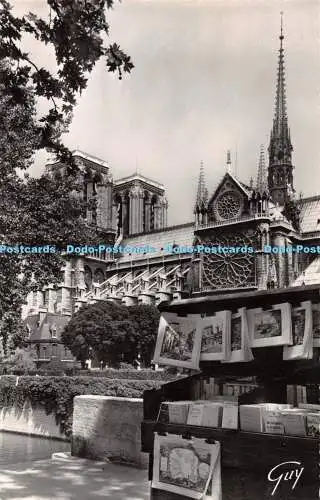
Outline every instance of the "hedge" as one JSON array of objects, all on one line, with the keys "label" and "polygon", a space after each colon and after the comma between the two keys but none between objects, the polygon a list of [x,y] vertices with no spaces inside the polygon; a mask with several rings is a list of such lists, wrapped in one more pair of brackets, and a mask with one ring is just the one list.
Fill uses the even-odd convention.
[{"label": "hedge", "polygon": [[[133,369],[128,370],[118,369],[113,369],[111,368],[103,370],[73,370],[66,368],[66,376],[76,377],[83,376],[98,378],[142,380],[169,381],[176,379],[179,376],[166,371],[155,371],[148,369],[140,370],[140,371]],[[63,372],[51,372],[44,369],[40,369],[36,370],[29,370],[28,375],[24,372],[14,371],[14,377],[19,376],[33,376],[37,375],[42,376],[64,376]]]},{"label": "hedge", "polygon": [[77,376],[86,376],[100,378],[136,380],[150,380],[160,381],[164,382],[173,380],[177,378],[177,375],[173,375],[173,374],[166,371],[155,371],[146,369],[144,370],[132,370],[112,369],[111,368],[104,370],[100,371],[81,370]]},{"label": "hedge", "polygon": [[16,385],[17,377],[11,376],[1,376],[0,381],[0,408],[15,406],[22,409],[26,400],[29,399],[34,406],[36,404],[44,406],[46,413],[49,414],[54,413],[61,432],[68,437],[71,437],[73,406],[73,398],[78,395],[98,395],[124,397],[141,398],[145,390],[161,387],[161,382],[153,380],[138,380],[120,379],[85,377],[45,377],[23,376],[18,378],[18,385]]}]

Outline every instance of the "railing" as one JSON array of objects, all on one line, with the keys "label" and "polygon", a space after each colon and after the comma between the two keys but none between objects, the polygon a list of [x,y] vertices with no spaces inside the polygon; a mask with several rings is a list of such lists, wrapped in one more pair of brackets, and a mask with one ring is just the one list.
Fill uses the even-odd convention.
[{"label": "railing", "polygon": [[320,236],[320,229],[319,231],[309,232],[307,232],[302,235],[302,239],[308,239],[319,238]]},{"label": "railing", "polygon": [[[211,228],[228,225],[235,224],[243,223],[244,222],[253,221],[257,219],[269,219],[271,218],[269,214],[254,214],[256,215],[251,215],[238,218],[232,218],[227,220],[221,221],[213,221],[205,224],[201,224],[197,225],[195,229],[197,230],[202,229]],[[281,218],[281,220],[284,219],[285,218]]]}]

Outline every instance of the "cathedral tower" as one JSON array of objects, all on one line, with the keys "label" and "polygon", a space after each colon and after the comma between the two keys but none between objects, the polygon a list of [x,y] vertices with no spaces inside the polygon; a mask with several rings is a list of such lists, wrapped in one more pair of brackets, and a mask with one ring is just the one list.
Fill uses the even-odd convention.
[{"label": "cathedral tower", "polygon": [[272,201],[280,206],[284,206],[290,199],[293,193],[293,175],[292,154],[293,148],[291,143],[290,132],[288,124],[286,105],[285,80],[284,54],[283,43],[284,38],[283,31],[282,12],[281,15],[281,24],[279,58],[278,66],[275,111],[272,130],[270,136],[270,142],[268,150],[269,154],[268,185]]}]

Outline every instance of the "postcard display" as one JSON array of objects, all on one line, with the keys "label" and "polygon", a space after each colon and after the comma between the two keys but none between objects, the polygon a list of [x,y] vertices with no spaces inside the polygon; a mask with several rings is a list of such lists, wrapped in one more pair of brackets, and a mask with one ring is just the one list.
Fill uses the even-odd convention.
[{"label": "postcard display", "polygon": [[257,500],[270,498],[315,500],[319,498],[320,380],[320,287],[309,286],[301,288],[229,295],[215,298],[189,299],[171,303],[163,306],[154,358],[155,363],[193,370],[191,376],[182,375],[176,381],[164,384],[160,390],[146,391],[144,395],[144,420],[142,424],[142,450],[150,454],[151,500],[175,500],[193,498],[208,500]]}]

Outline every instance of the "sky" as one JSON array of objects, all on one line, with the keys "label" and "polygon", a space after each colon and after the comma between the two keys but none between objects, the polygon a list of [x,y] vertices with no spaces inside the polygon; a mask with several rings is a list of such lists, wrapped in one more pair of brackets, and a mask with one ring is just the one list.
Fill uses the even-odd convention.
[{"label": "sky", "polygon": [[[110,26],[110,42],[117,42],[131,57],[135,66],[133,72],[121,81],[100,62],[89,77],[88,87],[79,99],[70,129],[63,141],[72,149],[78,149],[107,161],[114,179],[138,172],[164,184],[169,205],[168,220],[169,226],[192,221],[200,162],[204,162],[208,191],[212,193],[226,171],[226,150],[231,150],[234,173],[244,182],[249,182],[250,176],[256,177],[260,145],[267,147],[273,118],[280,29],[280,10],[284,12],[284,38],[288,117],[293,146],[294,184],[297,192],[309,196],[320,193],[320,111],[319,104],[320,80],[320,0],[121,0],[108,15]],[[54,56],[35,42],[28,41],[28,49],[35,59],[49,69],[54,67]],[[40,14],[46,12],[46,0],[14,0],[15,10],[19,15],[30,10]],[[37,176],[43,170],[47,155],[40,154],[30,172]]]}]

